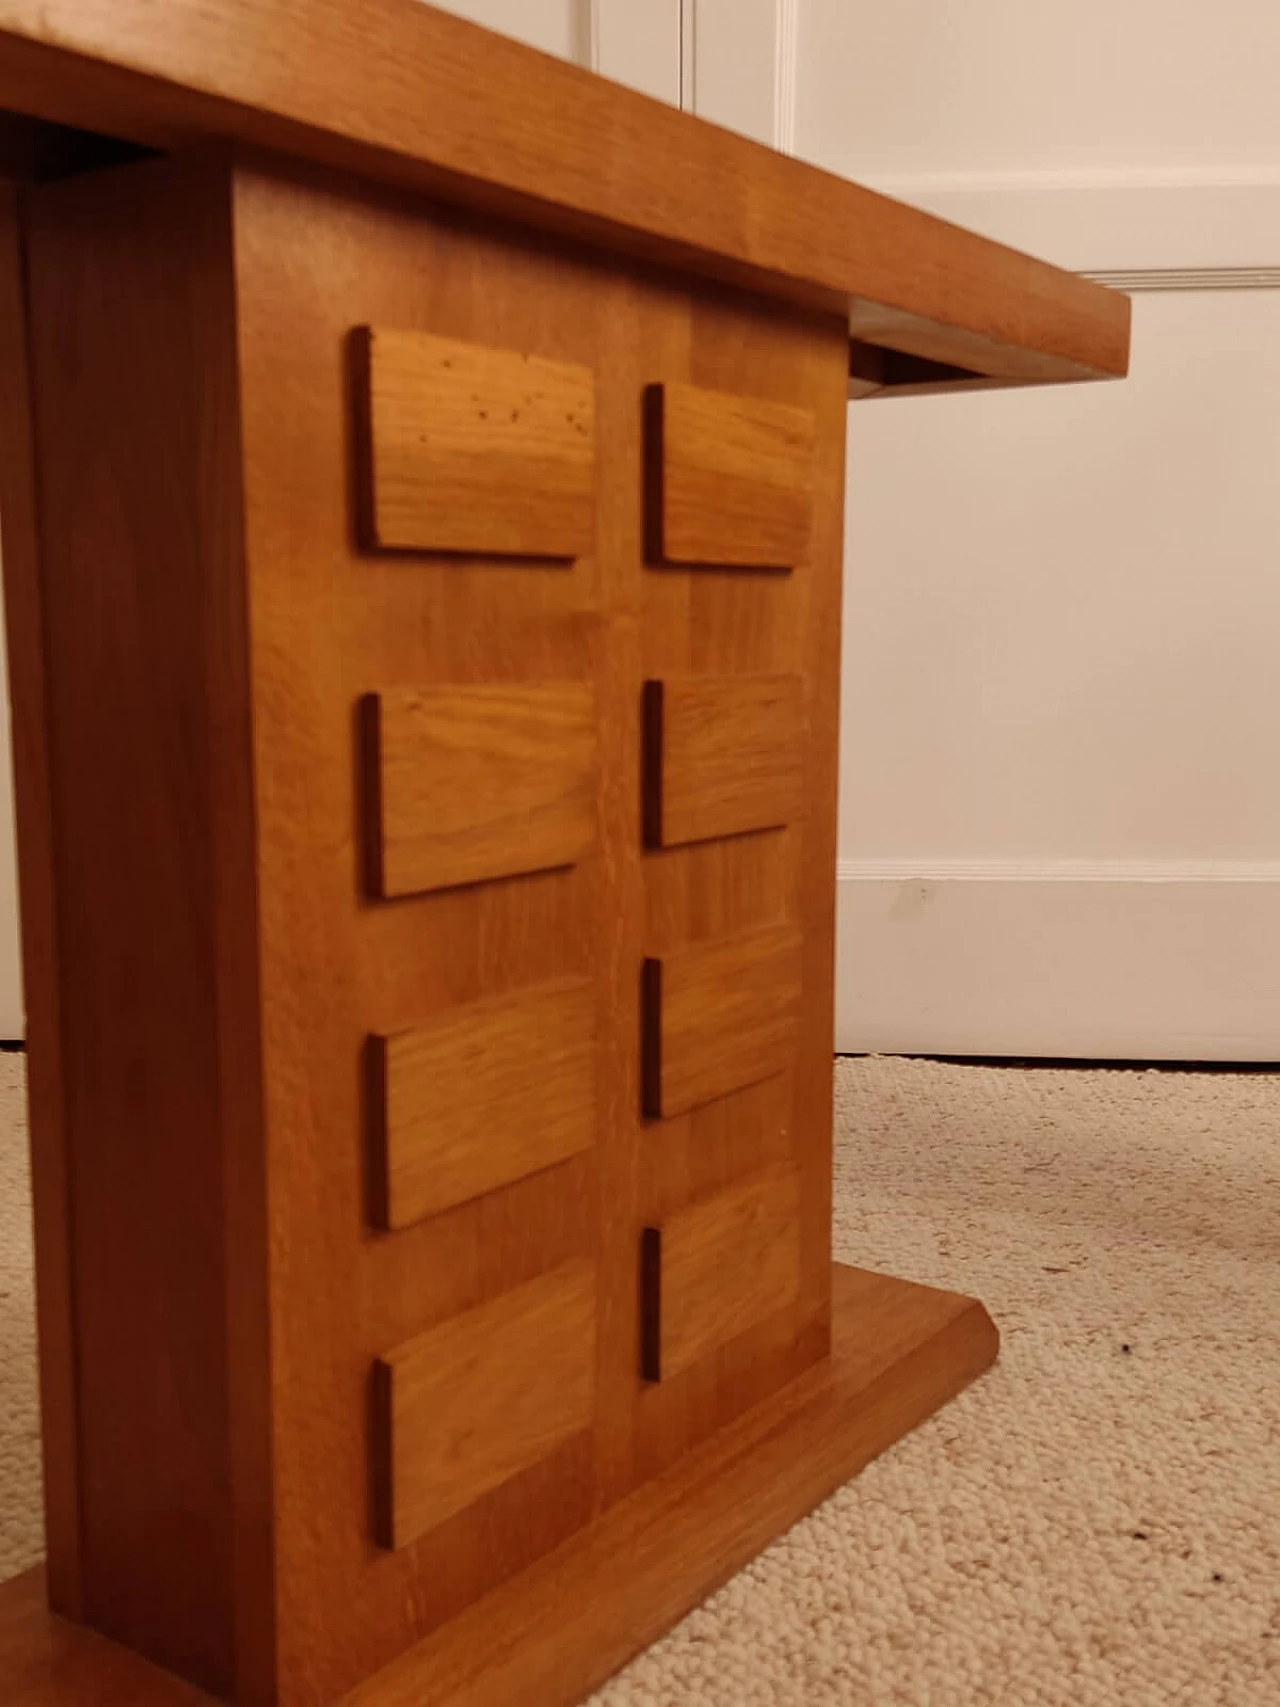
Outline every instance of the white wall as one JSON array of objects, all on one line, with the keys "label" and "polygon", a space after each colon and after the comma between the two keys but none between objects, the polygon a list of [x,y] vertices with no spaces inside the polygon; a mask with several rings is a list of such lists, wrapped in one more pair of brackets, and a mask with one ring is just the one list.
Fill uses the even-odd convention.
[{"label": "white wall", "polygon": [[1254,0],[1139,0],[1060,3],[799,0],[795,146],[802,155],[1076,268],[1122,274],[1135,294],[1133,377],[1125,385],[864,404],[850,418],[838,1043],[846,1049],[1217,1058],[1280,1058],[1280,670],[1279,482],[1274,469],[1280,410],[1280,8]]},{"label": "white wall", "polygon": [[1275,94],[1280,54],[1280,9],[1270,0],[975,0],[799,0],[797,149],[807,158],[858,179],[910,174],[1051,171],[1077,173],[1280,166],[1280,115]]},{"label": "white wall", "polygon": [[1133,372],[1125,384],[892,401],[850,411],[844,735],[849,760],[840,818],[845,853],[882,862],[925,855],[984,860],[1264,861],[1280,851],[1280,477],[1280,291],[1229,290],[1143,293],[1135,299]]},{"label": "white wall", "polygon": [[436,5],[544,51],[573,61],[652,96],[680,104],[682,0],[432,0]]},{"label": "white wall", "polygon": [[582,62],[589,51],[586,44],[590,18],[590,0],[445,0],[441,9],[459,14],[487,28],[501,32],[548,53]]},{"label": "white wall", "polygon": [[764,143],[790,151],[793,142],[794,48],[798,0],[684,0],[684,105],[698,115]]},{"label": "white wall", "polygon": [[1280,406],[1280,290],[1156,292],[1135,297],[1133,376],[1122,386],[903,401],[851,411],[841,821],[841,1040],[844,1047],[991,1054],[1266,1058],[1280,1042],[1280,747],[1280,572],[1280,482],[1274,473]]}]

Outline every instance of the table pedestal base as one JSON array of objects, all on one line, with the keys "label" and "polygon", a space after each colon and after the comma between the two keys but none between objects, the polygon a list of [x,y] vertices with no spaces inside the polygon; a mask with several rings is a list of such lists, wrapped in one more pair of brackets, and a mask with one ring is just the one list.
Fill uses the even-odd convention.
[{"label": "table pedestal base", "polygon": [[[999,1336],[984,1308],[975,1300],[841,1265],[835,1265],[833,1355],[790,1387],[754,1409],[538,1563],[475,1605],[346,1697],[342,1707],[509,1707],[514,1701],[571,1707],[706,1597],[778,1535],[976,1378],[996,1357]],[[42,1572],[36,1570],[0,1588],[0,1671],[12,1707],[197,1707],[211,1699],[100,1637],[51,1615],[43,1604]]]}]

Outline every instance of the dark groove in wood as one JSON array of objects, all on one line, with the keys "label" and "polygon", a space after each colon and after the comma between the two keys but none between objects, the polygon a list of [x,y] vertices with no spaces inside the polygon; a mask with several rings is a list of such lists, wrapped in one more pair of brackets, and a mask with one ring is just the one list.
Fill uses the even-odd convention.
[{"label": "dark groove in wood", "polygon": [[641,1083],[642,1114],[649,1119],[659,1119],[662,1115],[662,961],[654,958],[646,958],[642,964],[641,983]]},{"label": "dark groove in wood", "polygon": [[664,749],[664,686],[661,681],[651,680],[644,683],[642,695],[642,821],[644,842],[650,848],[660,848],[663,844]]},{"label": "dark groove in wood", "polygon": [[640,1249],[640,1369],[643,1380],[655,1383],[661,1381],[662,1236],[660,1228],[647,1227],[642,1230]]}]

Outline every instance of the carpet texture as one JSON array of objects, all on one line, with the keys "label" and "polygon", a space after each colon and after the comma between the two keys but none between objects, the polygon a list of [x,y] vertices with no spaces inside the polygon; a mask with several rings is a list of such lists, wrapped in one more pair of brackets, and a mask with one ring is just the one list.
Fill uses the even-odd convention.
[{"label": "carpet texture", "polygon": [[[887,1059],[841,1062],[837,1079],[837,1255],[982,1297],[1004,1332],[1002,1360],[991,1374],[803,1522],[594,1698],[594,1707],[1216,1707],[1275,1707],[1280,1685],[1280,1076],[994,1068]],[[39,1552],[33,1337],[18,1062],[0,1057],[0,1469],[4,1491],[0,1575],[22,1567]]]},{"label": "carpet texture", "polygon": [[29,1170],[26,1134],[24,1064],[21,1055],[0,1052],[0,1581],[32,1564],[42,1552],[42,1527],[39,1428]]}]

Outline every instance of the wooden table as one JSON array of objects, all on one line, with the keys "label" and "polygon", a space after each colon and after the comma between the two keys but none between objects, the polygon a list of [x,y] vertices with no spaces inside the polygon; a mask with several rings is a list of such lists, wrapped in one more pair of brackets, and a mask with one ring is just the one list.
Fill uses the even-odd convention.
[{"label": "wooden table", "polygon": [[0,147],[4,160],[0,462],[26,963],[48,1528],[47,1583],[29,1576],[0,1593],[0,1691],[8,1703],[412,1707],[574,1703],[788,1525],[987,1366],[997,1335],[977,1303],[831,1263],[831,976],[844,426],[847,398],[1119,376],[1127,364],[1127,300],[407,0],[0,0]]}]

